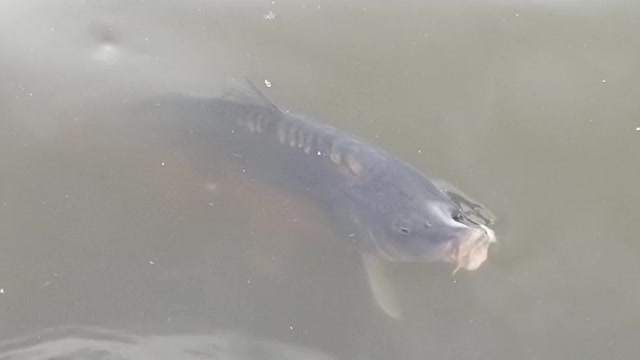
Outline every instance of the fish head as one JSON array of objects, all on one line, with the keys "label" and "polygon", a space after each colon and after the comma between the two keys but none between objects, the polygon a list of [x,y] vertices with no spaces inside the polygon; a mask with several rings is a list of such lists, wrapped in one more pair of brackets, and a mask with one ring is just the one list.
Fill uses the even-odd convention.
[{"label": "fish head", "polygon": [[487,258],[489,245],[496,241],[495,232],[483,224],[475,222],[464,214],[462,208],[423,175],[413,177],[414,181],[401,181],[397,178],[377,184],[378,201],[363,214],[367,219],[358,223],[366,225],[372,244],[380,256],[388,261],[409,262],[421,262],[442,261],[455,264],[457,269],[476,270]]}]

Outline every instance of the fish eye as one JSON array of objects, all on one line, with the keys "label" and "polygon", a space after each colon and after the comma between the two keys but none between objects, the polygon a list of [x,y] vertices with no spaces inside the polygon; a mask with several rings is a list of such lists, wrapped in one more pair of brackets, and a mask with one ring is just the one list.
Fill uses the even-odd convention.
[{"label": "fish eye", "polygon": [[458,222],[462,222],[464,220],[464,216],[461,212],[457,212],[453,214],[453,219]]}]

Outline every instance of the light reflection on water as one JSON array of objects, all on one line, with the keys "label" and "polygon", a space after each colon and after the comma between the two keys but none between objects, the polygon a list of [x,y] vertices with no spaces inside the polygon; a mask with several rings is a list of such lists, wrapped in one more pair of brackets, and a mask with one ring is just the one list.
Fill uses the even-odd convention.
[{"label": "light reflection on water", "polygon": [[52,360],[56,359],[79,360],[117,359],[126,360],[197,359],[262,360],[275,359],[281,360],[292,359],[325,360],[336,359],[328,355],[309,349],[284,343],[230,333],[219,333],[211,335],[167,335],[145,336],[96,328],[61,328],[45,330],[29,337],[14,339],[0,344],[0,358],[7,360],[29,359]]}]

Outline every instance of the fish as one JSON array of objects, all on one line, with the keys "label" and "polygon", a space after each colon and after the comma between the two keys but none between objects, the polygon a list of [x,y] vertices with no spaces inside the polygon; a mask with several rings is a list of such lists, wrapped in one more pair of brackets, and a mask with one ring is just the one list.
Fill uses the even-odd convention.
[{"label": "fish", "polygon": [[[358,137],[304,115],[283,110],[268,99],[247,76],[236,76],[229,81],[221,95],[214,98],[201,98],[190,96],[173,96],[154,100],[154,116],[169,118],[191,118],[185,131],[188,142],[203,144],[219,151],[224,147],[250,172],[270,174],[274,183],[285,183],[317,202],[330,218],[337,232],[350,234],[360,256],[373,299],[379,308],[392,318],[403,319],[403,314],[399,300],[385,269],[388,262],[446,262],[455,265],[454,274],[461,269],[472,271],[477,269],[487,260],[489,246],[497,241],[493,228],[496,218],[487,208],[444,180],[431,178],[410,164],[394,156],[389,152]],[[224,145],[214,144],[210,137],[215,133],[217,137]]]}]

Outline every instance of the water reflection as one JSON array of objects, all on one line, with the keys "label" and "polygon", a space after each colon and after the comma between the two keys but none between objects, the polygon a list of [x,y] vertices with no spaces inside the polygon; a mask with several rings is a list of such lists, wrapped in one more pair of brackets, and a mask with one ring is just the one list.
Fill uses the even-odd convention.
[{"label": "water reflection", "polygon": [[336,358],[314,350],[277,341],[251,337],[239,334],[223,332],[209,335],[140,335],[113,330],[95,328],[70,327],[46,330],[26,337],[0,342],[0,359],[5,360],[99,360],[103,359],[120,360],[172,360],[176,359],[193,360],[198,359],[229,360],[331,360]]}]

